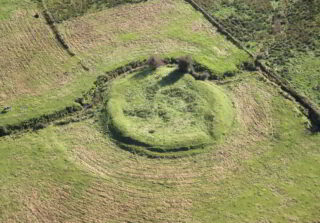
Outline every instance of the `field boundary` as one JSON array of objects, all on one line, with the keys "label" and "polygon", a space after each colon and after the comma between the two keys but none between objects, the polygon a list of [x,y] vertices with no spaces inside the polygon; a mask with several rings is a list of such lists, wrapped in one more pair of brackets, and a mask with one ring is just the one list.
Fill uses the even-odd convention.
[{"label": "field boundary", "polygon": [[47,124],[56,120],[64,117],[68,115],[79,111],[82,110],[82,106],[72,105],[74,106],[69,106],[63,109],[50,114],[41,115],[41,116],[29,119],[18,124],[0,126],[0,137],[1,137],[13,134],[24,131],[29,129],[36,130],[45,128]]},{"label": "field boundary", "polygon": [[296,91],[291,85],[289,82],[281,78],[277,75],[269,68],[261,62],[259,60],[255,60],[255,63],[258,68],[260,68],[262,74],[267,78],[278,85],[282,90],[286,92],[290,95],[302,106],[306,109],[308,110],[308,117],[312,123],[313,126],[312,131],[319,132],[320,130],[320,111],[319,109],[310,99]]},{"label": "field boundary", "polygon": [[[28,130],[38,130],[46,127],[47,125],[67,116],[69,116],[80,111],[89,109],[103,100],[103,96],[102,95],[105,90],[105,84],[110,81],[126,73],[130,73],[147,65],[147,59],[134,61],[107,72],[103,75],[98,76],[94,84],[96,86],[90,89],[83,95],[75,101],[78,104],[66,107],[63,109],[49,114],[45,114],[22,122],[17,124],[0,126],[0,137],[14,134]],[[281,87],[281,89],[289,94],[297,100],[303,107],[308,109],[309,112],[308,117],[313,125],[313,131],[319,131],[320,122],[319,113],[316,109],[316,107],[308,107],[313,106],[309,99],[300,95],[292,88],[285,84],[290,84],[282,81],[260,62],[256,60],[256,65],[264,76]],[[193,61],[195,71],[200,73],[205,72],[210,74],[209,80],[215,80],[215,77],[211,70],[196,61]],[[172,58],[163,58],[164,64],[177,64],[178,62],[176,58],[170,57]],[[92,99],[91,104],[85,103],[82,102],[83,98],[88,96]],[[64,125],[74,121],[70,120],[68,121],[63,121],[56,124],[58,125]]]},{"label": "field boundary", "polygon": [[221,24],[207,12],[198,4],[195,1],[191,0],[185,0],[185,1],[193,6],[196,10],[201,12],[208,21],[216,27],[217,27],[218,31],[227,37],[228,41],[229,40],[239,48],[243,50],[252,57],[254,58],[256,56],[253,54],[244,47],[241,42],[225,29],[225,27]]},{"label": "field boundary", "polygon": [[193,6],[196,10],[201,12],[208,21],[217,28],[220,33],[226,36],[228,40],[229,40],[238,47],[243,50],[254,59],[256,67],[260,70],[262,74],[271,81],[279,86],[282,90],[286,92],[290,95],[304,108],[308,111],[307,115],[312,125],[312,131],[316,132],[320,132],[320,110],[310,99],[298,92],[291,86],[289,82],[281,78],[273,72],[271,68],[268,67],[257,59],[256,55],[255,55],[246,49],[241,42],[225,29],[225,27],[221,24],[205,10],[198,4],[193,0],[184,0],[188,3]]},{"label": "field boundary", "polygon": [[[113,70],[107,72],[103,75],[98,76],[94,83],[95,87],[91,88],[84,94],[80,97],[75,100],[75,105],[65,107],[65,108],[55,112],[48,114],[41,115],[38,117],[32,118],[21,122],[17,124],[0,126],[0,137],[14,134],[28,130],[36,130],[44,128],[49,124],[67,116],[73,115],[73,114],[81,111],[91,109],[95,105],[99,103],[104,99],[102,95],[105,90],[105,84],[110,81],[126,73],[134,72],[136,70],[147,66],[147,60],[145,59],[143,60],[137,60],[116,68]],[[193,62],[195,71],[200,73],[207,72],[213,79],[215,78],[214,74],[210,69],[194,60]],[[170,57],[172,58],[164,58],[163,60],[164,64],[177,64],[178,62],[176,58]],[[64,125],[74,121],[70,121],[63,121],[56,124],[60,125]],[[91,103],[84,103],[83,100],[87,97],[91,98]]]},{"label": "field boundary", "polygon": [[55,25],[56,23],[53,17],[48,9],[44,0],[42,0],[41,3],[42,13],[46,21],[54,35],[59,44],[71,57],[75,56],[75,53],[71,50],[69,46],[64,39],[62,35],[59,31],[56,25]]},{"label": "field boundary", "polygon": [[[98,103],[101,99],[100,94],[102,82],[103,83],[107,82],[125,73],[144,66],[147,62],[147,59],[142,61],[135,61],[125,65],[119,67],[109,72],[104,75],[98,76],[95,82],[95,87],[87,91],[82,97],[75,100],[77,104],[70,106],[65,107],[65,108],[55,112],[49,114],[45,114],[38,117],[32,118],[21,122],[17,124],[0,126],[0,137],[6,136],[14,134],[28,130],[37,130],[45,128],[48,124],[56,121],[60,119],[78,112],[83,110],[87,110],[93,107],[93,105]],[[84,103],[82,103],[83,98],[89,95],[92,97],[93,104]],[[65,121],[57,123],[57,125],[62,125],[70,123],[68,122],[63,122]]]}]

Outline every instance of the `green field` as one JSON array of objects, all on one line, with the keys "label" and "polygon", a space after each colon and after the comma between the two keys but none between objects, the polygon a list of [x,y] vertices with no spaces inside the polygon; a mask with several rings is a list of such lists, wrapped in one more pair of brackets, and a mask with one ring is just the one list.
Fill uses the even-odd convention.
[{"label": "green field", "polygon": [[[146,58],[153,54],[157,54],[165,56],[176,56],[186,54],[192,54],[195,59],[209,67],[221,76],[226,72],[233,72],[237,70],[237,66],[249,59],[247,55],[214,31],[208,22],[188,5],[180,2],[160,3],[147,2],[143,7],[135,4],[117,8],[113,10],[100,11],[95,14],[91,14],[69,21],[58,26],[72,50],[79,56],[71,57],[59,47],[49,29],[45,27],[44,21],[32,17],[32,12],[25,12],[29,14],[29,20],[24,19],[20,22],[28,22],[28,26],[22,29],[18,19],[12,26],[17,27],[15,31],[2,29],[12,35],[16,32],[17,38],[10,40],[5,36],[1,39],[4,52],[0,57],[4,67],[3,78],[0,82],[2,87],[0,106],[11,106],[13,111],[0,115],[0,125],[13,124],[45,114],[49,114],[66,106],[73,104],[75,99],[80,96],[92,87],[94,80],[105,72],[134,60]],[[45,52],[33,55],[32,61],[27,60],[29,52],[39,52],[45,45],[52,46],[53,50],[45,48]],[[19,67],[15,64],[7,64],[7,58],[19,61]],[[79,63],[80,61],[90,68],[90,72],[83,70]],[[149,11],[148,20],[141,18],[141,14]],[[27,36],[30,42],[26,42],[19,36]],[[195,21],[191,24],[187,22],[187,18],[191,18]],[[114,21],[109,25],[105,27],[105,21]],[[195,33],[188,35],[195,28],[200,29]],[[31,42],[34,35],[39,41]],[[162,18],[160,24],[156,22],[158,17]],[[144,21],[141,25],[135,21]],[[131,35],[136,38],[125,38]],[[153,7],[158,10],[150,11]],[[118,16],[113,15],[118,12]],[[118,26],[123,23],[123,27]],[[216,55],[212,57],[207,55]]]},{"label": "green field", "polygon": [[[131,222],[232,223],[236,222],[317,223],[320,219],[320,136],[306,115],[306,109],[258,69],[247,68],[255,59],[233,44],[185,0],[117,1],[70,0],[12,1],[0,0],[0,222],[77,222],[114,223]],[[319,105],[319,66],[317,29],[319,21],[318,0],[300,1],[196,0],[248,48],[253,52],[277,74],[287,80],[315,103]],[[154,55],[160,58],[178,58],[189,54],[193,59],[195,67],[187,72],[180,72],[175,61],[154,69],[142,62]],[[43,118],[60,112],[71,106],[83,107],[81,111],[58,116],[47,120]],[[42,12],[46,8],[53,17],[56,30],[49,26]],[[75,55],[71,55],[59,42],[55,32],[59,34]],[[195,80],[194,75],[210,74],[209,80]],[[280,34],[269,33],[277,24],[283,28]],[[9,135],[1,136],[5,129],[17,126]],[[29,121],[30,129],[20,130],[19,126]],[[269,23],[277,12],[279,22]]]},{"label": "green field", "polygon": [[291,82],[298,91],[307,96],[312,100],[320,107],[320,76],[319,67],[320,43],[319,39],[320,29],[320,0],[305,1],[301,0],[295,1],[281,0],[277,1],[271,0],[239,0],[235,1],[223,0],[195,0],[204,8],[222,24],[223,24],[230,33],[242,42],[242,44],[252,52],[257,55],[259,59],[267,63],[270,68],[280,76]]}]

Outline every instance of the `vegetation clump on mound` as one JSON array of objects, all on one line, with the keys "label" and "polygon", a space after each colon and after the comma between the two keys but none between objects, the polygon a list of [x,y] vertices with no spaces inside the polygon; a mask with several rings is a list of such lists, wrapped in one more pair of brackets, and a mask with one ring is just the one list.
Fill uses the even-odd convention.
[{"label": "vegetation clump on mound", "polygon": [[148,59],[147,63],[151,69],[157,69],[159,67],[164,65],[164,63],[162,59],[160,57],[156,56],[152,56]]},{"label": "vegetation clump on mound", "polygon": [[186,73],[189,72],[193,71],[192,60],[193,59],[189,56],[183,56],[178,59],[178,63],[179,71],[182,72]]},{"label": "vegetation clump on mound", "polygon": [[128,148],[132,149],[136,152],[155,157],[160,156],[178,156],[196,153],[203,149],[204,147],[217,142],[227,133],[233,122],[233,115],[232,103],[220,88],[211,83],[195,80],[191,75],[185,74],[176,69],[176,67],[163,66],[155,70],[149,68],[118,79],[111,83],[111,87],[107,94],[106,108],[108,120],[108,125],[113,136],[124,145]]}]

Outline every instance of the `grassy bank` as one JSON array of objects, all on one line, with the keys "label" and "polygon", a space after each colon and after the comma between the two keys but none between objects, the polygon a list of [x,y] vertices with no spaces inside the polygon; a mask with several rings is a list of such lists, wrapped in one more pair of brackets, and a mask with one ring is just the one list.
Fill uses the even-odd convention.
[{"label": "grassy bank", "polygon": [[231,101],[226,95],[224,91],[212,83],[203,81],[196,81],[190,74],[179,71],[175,65],[172,67],[161,67],[156,70],[150,70],[150,68],[146,68],[123,78],[119,78],[113,81],[109,86],[110,90],[105,93],[106,107],[106,113],[104,118],[112,133],[119,140],[124,143],[128,143],[127,147],[141,147],[135,152],[142,153],[152,156],[174,156],[194,154],[196,150],[201,151],[208,145],[220,142],[222,137],[227,134],[234,121],[234,113]]}]

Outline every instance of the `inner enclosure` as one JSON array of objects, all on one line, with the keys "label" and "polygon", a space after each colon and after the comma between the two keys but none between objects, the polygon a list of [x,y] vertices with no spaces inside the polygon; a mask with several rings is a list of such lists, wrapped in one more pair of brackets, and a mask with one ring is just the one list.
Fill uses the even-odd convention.
[{"label": "inner enclosure", "polygon": [[143,150],[147,150],[161,153],[166,152],[174,152],[200,148],[214,143],[227,133],[233,122],[234,115],[231,101],[221,88],[210,82],[196,80],[190,74],[182,73],[173,65],[158,68],[157,71],[147,68],[120,78],[112,82],[110,90],[107,95],[107,103],[106,103],[109,127],[118,140],[128,145],[143,147]]}]

